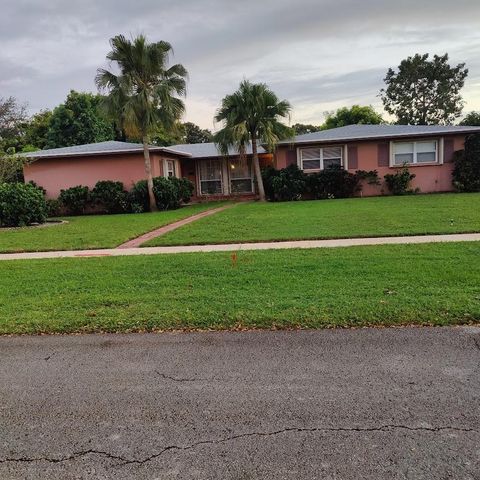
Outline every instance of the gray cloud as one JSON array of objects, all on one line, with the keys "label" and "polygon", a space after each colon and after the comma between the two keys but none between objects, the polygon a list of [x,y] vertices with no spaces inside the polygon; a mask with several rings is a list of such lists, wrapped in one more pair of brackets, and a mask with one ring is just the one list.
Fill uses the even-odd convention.
[{"label": "gray cloud", "polygon": [[243,77],[266,82],[280,95],[294,103],[294,121],[313,121],[326,110],[345,104],[362,103],[379,104],[377,95],[387,68],[398,64],[401,59],[416,52],[450,53],[453,62],[467,62],[470,74],[465,91],[468,110],[480,109],[480,5],[478,0],[433,0],[421,2],[417,0],[278,0],[244,0],[240,2],[220,0],[85,0],[76,3],[59,0],[5,0],[0,18],[0,96],[14,95],[29,103],[32,111],[54,106],[62,101],[69,89],[94,90],[93,78],[97,67],[105,65],[105,55],[109,49],[108,39],[117,33],[134,34],[145,32],[152,40],[163,39],[171,42],[175,50],[175,62],[183,63],[190,72],[189,95],[187,99],[187,118],[207,127],[212,127],[212,115],[222,96],[235,88]]}]

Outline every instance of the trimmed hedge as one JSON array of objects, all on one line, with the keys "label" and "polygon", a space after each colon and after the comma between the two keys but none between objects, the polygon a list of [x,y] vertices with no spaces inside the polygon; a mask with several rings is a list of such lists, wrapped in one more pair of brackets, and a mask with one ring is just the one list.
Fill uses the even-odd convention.
[{"label": "trimmed hedge", "polygon": [[59,200],[62,204],[67,210],[69,214],[75,215],[79,215],[84,213],[90,199],[90,194],[89,190],[87,186],[78,185],[67,189],[63,189],[60,191]]},{"label": "trimmed hedge", "polygon": [[47,216],[47,208],[44,196],[41,190],[34,185],[21,183],[5,183],[0,185],[0,225],[4,227],[11,227],[26,226],[35,223],[45,223]]},{"label": "trimmed hedge", "polygon": [[353,174],[342,168],[333,166],[319,172],[310,174],[306,174],[294,164],[280,170],[277,170],[270,166],[261,171],[266,195],[270,201],[286,201],[299,200],[303,198],[325,199],[330,198],[344,198],[353,196],[361,190],[361,181],[365,180],[370,184],[379,184],[378,175],[377,171],[357,171]]},{"label": "trimmed hedge", "polygon": [[[192,183],[187,178],[178,179],[174,177],[164,178],[166,177],[155,177],[153,180],[153,187],[157,208],[161,210],[166,210],[179,208],[182,202],[188,203],[193,193],[194,187]],[[145,211],[149,211],[149,202],[147,184],[146,180],[141,180],[135,184],[129,194],[132,210],[135,208]]]},{"label": "trimmed hedge", "polygon": [[91,193],[91,200],[106,213],[112,214],[117,213],[124,213],[129,211],[129,198],[128,193],[124,189],[123,183],[119,181],[114,181],[106,180],[97,182]]}]

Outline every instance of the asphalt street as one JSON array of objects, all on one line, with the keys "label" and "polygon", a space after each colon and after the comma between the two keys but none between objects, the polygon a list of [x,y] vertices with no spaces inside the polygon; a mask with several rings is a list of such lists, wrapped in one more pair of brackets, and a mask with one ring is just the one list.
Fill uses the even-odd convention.
[{"label": "asphalt street", "polygon": [[0,338],[0,479],[324,479],[480,479],[480,327],[445,327],[302,331],[49,336]]}]

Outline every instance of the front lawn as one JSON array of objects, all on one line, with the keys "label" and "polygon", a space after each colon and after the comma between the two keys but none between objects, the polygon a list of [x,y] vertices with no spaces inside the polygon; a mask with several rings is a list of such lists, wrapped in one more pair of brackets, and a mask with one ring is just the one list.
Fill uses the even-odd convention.
[{"label": "front lawn", "polygon": [[48,251],[53,250],[68,250],[106,248],[112,248],[142,234],[162,226],[195,214],[210,208],[214,208],[222,204],[213,202],[184,207],[177,210],[136,214],[96,215],[69,217],[63,217],[69,223],[58,225],[9,229],[0,229],[0,252]]},{"label": "front lawn", "polygon": [[228,253],[160,255],[140,257],[117,257],[0,261],[0,333],[127,331],[190,328],[194,329],[318,327],[411,324],[461,324],[480,321],[480,242],[462,243],[381,246],[328,249],[261,251],[239,252],[237,261]]},{"label": "front lawn", "polygon": [[143,246],[221,243],[357,237],[461,233],[480,232],[480,193],[458,194],[443,194],[417,195],[397,197],[379,197],[276,203],[254,203],[242,204],[211,217],[206,218],[151,241]]}]

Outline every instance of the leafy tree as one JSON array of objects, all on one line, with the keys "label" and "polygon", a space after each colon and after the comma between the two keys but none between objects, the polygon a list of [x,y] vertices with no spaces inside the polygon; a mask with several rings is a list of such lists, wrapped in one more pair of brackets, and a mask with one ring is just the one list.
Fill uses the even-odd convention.
[{"label": "leafy tree", "polygon": [[223,128],[214,135],[214,139],[222,154],[228,154],[229,147],[234,147],[240,154],[244,154],[248,143],[251,142],[254,169],[258,187],[260,200],[265,201],[265,192],[259,162],[257,148],[257,142],[267,145],[272,151],[278,141],[293,136],[293,130],[282,123],[281,119],[289,116],[291,106],[287,100],[280,101],[273,91],[269,89],[267,85],[262,83],[255,84],[243,79],[237,91],[225,97],[215,117],[215,122],[223,122]]},{"label": "leafy tree", "polygon": [[110,40],[112,50],[107,55],[108,61],[116,63],[119,71],[118,75],[105,69],[98,69],[96,82],[99,89],[109,91],[103,104],[110,117],[115,119],[128,136],[142,138],[150,208],[156,211],[149,147],[151,136],[160,124],[167,130],[172,128],[184,112],[185,107],[183,101],[177,96],[184,96],[186,92],[186,83],[187,71],[182,65],[176,64],[169,67],[168,62],[172,49],[171,45],[164,41],[148,43],[146,37],[141,35],[130,41],[120,34]]},{"label": "leafy tree", "polygon": [[459,124],[459,125],[466,126],[480,126],[480,111],[478,112],[472,111],[467,114]]},{"label": "leafy tree", "polygon": [[172,127],[167,129],[161,124],[157,124],[155,129],[151,135],[151,142],[149,143],[159,146],[168,146],[183,143],[183,126],[180,122],[176,122]]},{"label": "leafy tree", "polygon": [[327,117],[324,123],[320,128],[323,130],[357,124],[378,124],[385,123],[381,115],[376,112],[372,106],[366,106],[354,105],[349,108],[345,107],[338,109],[336,112],[327,114]]},{"label": "leafy tree", "polygon": [[50,124],[47,132],[45,148],[54,148],[85,144],[111,140],[114,138],[115,134],[112,124],[100,113],[99,107],[101,100],[101,96],[88,93],[78,92],[71,90],[65,102],[54,109],[50,120]]},{"label": "leafy tree", "polygon": [[23,141],[22,138],[23,131],[22,126],[27,117],[26,112],[26,106],[19,103],[15,97],[9,97],[5,99],[0,97],[0,151],[16,151],[20,149]]},{"label": "leafy tree", "polygon": [[292,128],[296,135],[301,135],[316,132],[321,130],[321,128],[322,127],[309,124],[305,124],[297,123],[292,126]]},{"label": "leafy tree", "polygon": [[34,115],[25,123],[24,128],[25,137],[24,139],[25,145],[21,151],[32,151],[45,148],[47,144],[47,135],[51,124],[52,114],[51,110],[43,110]]},{"label": "leafy tree", "polygon": [[441,56],[434,55],[432,60],[429,60],[429,54],[417,54],[401,61],[397,71],[390,68],[385,77],[386,88],[381,89],[380,93],[386,112],[396,116],[398,124],[426,125],[431,124],[451,124],[460,115],[463,108],[463,102],[460,92],[468,73],[463,62],[452,68],[448,62],[448,54]]},{"label": "leafy tree", "polygon": [[183,136],[182,141],[187,144],[206,143],[213,141],[213,136],[211,131],[207,129],[202,129],[197,125],[191,122],[186,122],[182,124],[183,130]]}]

